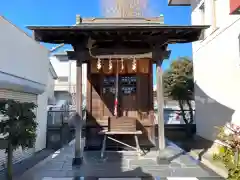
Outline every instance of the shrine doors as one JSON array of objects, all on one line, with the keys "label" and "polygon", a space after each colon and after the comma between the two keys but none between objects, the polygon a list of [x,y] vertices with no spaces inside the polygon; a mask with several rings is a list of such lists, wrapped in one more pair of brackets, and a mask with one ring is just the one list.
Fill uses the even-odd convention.
[{"label": "shrine doors", "polygon": [[121,76],[120,80],[119,103],[119,110],[120,116],[137,117],[137,80],[136,75],[128,75],[126,76]]},{"label": "shrine doors", "polygon": [[116,84],[116,77],[114,76],[107,76],[107,75],[103,77],[103,81],[102,96],[103,106],[104,104],[103,112],[103,116],[107,116],[110,117],[114,115],[114,102],[115,98]]},{"label": "shrine doors", "polygon": [[[118,86],[118,116],[123,116],[136,117],[137,115],[137,96],[136,98],[137,92],[136,94],[137,88],[137,80],[136,75],[119,75]],[[114,107],[116,88],[116,76],[105,76],[103,79],[103,83],[102,96],[104,104],[103,113],[104,116],[110,116],[110,117],[114,115]]]}]

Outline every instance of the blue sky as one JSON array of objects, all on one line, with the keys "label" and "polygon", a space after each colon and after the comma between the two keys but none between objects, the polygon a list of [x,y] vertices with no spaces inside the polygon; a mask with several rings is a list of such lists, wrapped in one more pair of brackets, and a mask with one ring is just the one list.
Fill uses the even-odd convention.
[{"label": "blue sky", "polygon": [[[36,0],[1,0],[0,11],[0,15],[2,15],[10,21],[31,35],[31,31],[27,30],[24,26],[31,25],[70,25],[75,24],[75,20],[76,14],[80,14],[83,17],[98,17],[103,16],[101,10],[101,0]],[[165,24],[172,25],[190,25],[191,11],[190,7],[170,7],[166,4],[168,0],[149,0],[150,16],[158,16],[163,13],[165,20]],[[179,56],[192,56],[191,44],[176,44],[168,47],[172,50],[172,53],[170,59],[165,61],[162,68],[166,69],[171,61],[175,59]],[[53,47],[55,45],[45,45],[49,48]]]}]

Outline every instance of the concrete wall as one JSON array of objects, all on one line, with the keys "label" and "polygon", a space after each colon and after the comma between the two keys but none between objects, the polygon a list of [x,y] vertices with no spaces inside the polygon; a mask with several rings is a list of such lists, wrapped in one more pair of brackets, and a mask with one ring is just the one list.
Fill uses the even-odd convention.
[{"label": "concrete wall", "polygon": [[48,81],[46,90],[48,95],[48,99],[50,99],[53,104],[55,100],[54,95],[55,80],[51,72],[49,70],[48,75]]},{"label": "concrete wall", "polygon": [[[240,77],[240,42],[239,38],[240,32],[240,15],[229,15],[229,1],[218,0],[216,6],[216,21],[217,29],[213,29],[213,26],[205,32],[205,37],[203,40],[193,43],[193,56],[194,68],[195,88],[195,92],[196,114],[195,114],[197,130],[197,134],[209,140],[215,140],[216,134],[216,130],[215,126],[222,126],[228,121],[240,121],[239,111],[240,93],[240,85],[239,81]],[[192,13],[192,24],[197,25],[201,25],[202,21],[202,16],[199,7],[203,1],[196,1],[196,3],[192,5],[193,12]],[[212,11],[211,4],[205,4],[205,19],[204,23],[206,24],[212,25]],[[206,1],[204,2],[208,3],[211,1]]]},{"label": "concrete wall", "polygon": [[0,49],[0,56],[1,62],[0,71],[6,72],[24,78],[37,82],[44,84],[46,84],[47,80],[47,74],[43,74],[47,72],[49,64],[47,59],[48,55],[48,50],[35,41],[30,37],[22,31],[1,17],[0,18],[0,25],[1,29],[0,38],[0,42],[2,46]]},{"label": "concrete wall", "polygon": [[[37,121],[39,125],[37,133],[36,148],[37,151],[45,148],[46,131],[47,117],[47,109],[46,111],[48,93],[47,86],[49,75],[49,65],[48,50],[41,45],[26,34],[8,21],[2,17],[0,17],[0,69],[1,73],[7,74],[9,78],[15,78],[16,87],[22,80],[33,83],[32,87],[36,84],[42,88],[41,92],[42,94],[38,95],[37,106],[38,104],[37,113]],[[26,88],[23,84],[21,91],[24,92]]]},{"label": "concrete wall", "polygon": [[48,95],[46,90],[43,94],[39,95],[38,96],[37,105],[38,103],[37,116],[38,125],[37,130],[37,136],[35,146],[35,151],[38,151],[44,149],[46,146],[46,138],[47,120],[47,105]]},{"label": "concrete wall", "polygon": [[39,95],[38,96],[38,102],[37,118],[41,120],[39,124],[37,129],[37,133],[38,135],[36,140],[35,151],[37,151],[41,150],[46,147],[46,140],[47,122],[47,104],[49,99],[51,100],[51,104],[55,102],[54,94],[54,90],[55,78],[57,77],[54,77],[51,71],[52,70],[52,66],[49,62],[48,77],[48,79],[46,87],[45,92]]}]

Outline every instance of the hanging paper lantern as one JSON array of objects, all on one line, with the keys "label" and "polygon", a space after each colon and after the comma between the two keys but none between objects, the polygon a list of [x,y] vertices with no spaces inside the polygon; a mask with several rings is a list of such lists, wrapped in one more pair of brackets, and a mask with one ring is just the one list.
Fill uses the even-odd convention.
[{"label": "hanging paper lantern", "polygon": [[112,61],[110,57],[109,62],[109,70],[112,70]]},{"label": "hanging paper lantern", "polygon": [[97,69],[100,70],[102,66],[101,65],[101,60],[102,59],[98,58],[97,65]]},{"label": "hanging paper lantern", "polygon": [[123,72],[124,68],[124,62],[122,61],[124,61],[122,57],[121,59],[121,69]]},{"label": "hanging paper lantern", "polygon": [[134,56],[132,63],[132,70],[136,71],[136,60]]}]

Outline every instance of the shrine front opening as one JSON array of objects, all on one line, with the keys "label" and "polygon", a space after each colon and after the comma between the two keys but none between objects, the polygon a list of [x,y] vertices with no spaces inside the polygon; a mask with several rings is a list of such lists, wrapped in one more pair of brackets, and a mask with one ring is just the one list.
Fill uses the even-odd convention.
[{"label": "shrine front opening", "polygon": [[[87,111],[86,134],[86,149],[100,149],[102,145],[102,136],[99,136],[99,130],[108,129],[110,121],[121,121],[123,129],[124,127],[124,122],[126,123],[132,119],[136,119],[136,130],[141,130],[143,134],[139,136],[139,140],[140,146],[149,148],[155,146],[155,125],[153,111],[153,91],[152,62],[152,58],[123,58],[115,59],[111,58],[105,59],[99,59],[91,60],[88,70],[87,99]],[[107,141],[106,148],[112,150],[126,149],[126,146],[110,141]],[[129,144],[133,145],[135,144],[134,137],[128,137],[130,136],[121,134],[116,137],[117,139]]]}]

